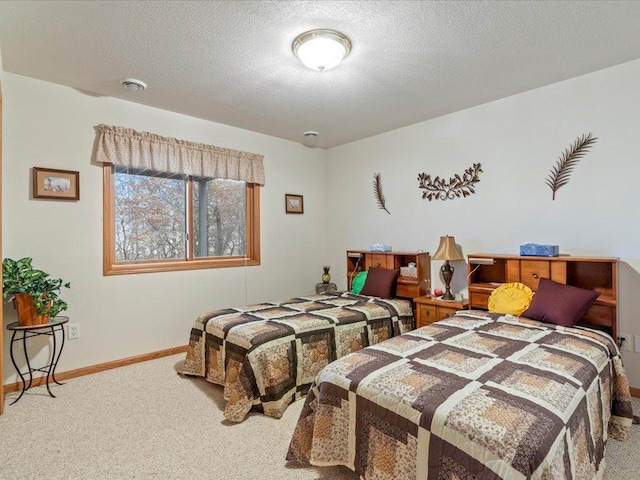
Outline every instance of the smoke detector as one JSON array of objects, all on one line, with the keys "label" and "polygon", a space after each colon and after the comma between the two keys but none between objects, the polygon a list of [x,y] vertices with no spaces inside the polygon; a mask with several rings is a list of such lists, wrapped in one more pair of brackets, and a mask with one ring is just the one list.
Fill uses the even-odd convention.
[{"label": "smoke detector", "polygon": [[147,85],[143,82],[139,80],[132,78],[124,78],[121,83],[122,87],[128,90],[133,91],[142,91],[146,89]]},{"label": "smoke detector", "polygon": [[304,137],[310,140],[314,140],[318,138],[319,138],[319,133],[316,131],[307,131],[303,133]]}]

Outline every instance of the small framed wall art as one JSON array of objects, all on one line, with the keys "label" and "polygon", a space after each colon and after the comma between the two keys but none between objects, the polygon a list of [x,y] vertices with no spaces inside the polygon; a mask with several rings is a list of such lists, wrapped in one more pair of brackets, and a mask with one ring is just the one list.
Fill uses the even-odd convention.
[{"label": "small framed wall art", "polygon": [[33,167],[33,198],[64,200],[79,200],[79,172],[73,171]]},{"label": "small framed wall art", "polygon": [[303,196],[295,194],[285,194],[285,210],[287,214],[304,214],[303,201]]}]

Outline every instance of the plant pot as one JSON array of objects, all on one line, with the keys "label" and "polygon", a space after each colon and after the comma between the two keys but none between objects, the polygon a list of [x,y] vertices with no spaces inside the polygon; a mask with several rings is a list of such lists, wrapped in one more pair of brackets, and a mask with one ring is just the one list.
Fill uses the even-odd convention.
[{"label": "plant pot", "polygon": [[23,293],[17,293],[14,297],[15,306],[17,311],[19,326],[29,326],[45,324],[49,322],[49,314],[47,313],[40,315],[37,314],[33,302],[33,298],[31,295]]}]

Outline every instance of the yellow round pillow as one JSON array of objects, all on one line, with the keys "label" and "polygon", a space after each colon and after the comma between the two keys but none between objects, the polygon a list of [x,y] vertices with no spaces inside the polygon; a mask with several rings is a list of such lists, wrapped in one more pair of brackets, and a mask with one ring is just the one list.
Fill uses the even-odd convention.
[{"label": "yellow round pillow", "polygon": [[490,312],[496,313],[509,314],[519,316],[526,311],[530,304],[534,295],[532,290],[527,286],[517,281],[512,283],[506,283],[493,290],[488,300],[488,308]]}]

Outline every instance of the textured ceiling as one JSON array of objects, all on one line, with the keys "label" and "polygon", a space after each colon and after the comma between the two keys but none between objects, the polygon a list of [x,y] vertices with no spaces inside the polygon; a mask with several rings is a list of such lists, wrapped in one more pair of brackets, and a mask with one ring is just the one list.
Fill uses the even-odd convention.
[{"label": "textured ceiling", "polygon": [[[640,2],[584,1],[246,1],[205,2],[171,1],[0,2],[0,47],[5,71],[66,85],[88,93],[115,97],[304,143],[303,131],[316,130],[321,136],[311,144],[323,148],[339,145],[635,59],[640,58]],[[337,68],[322,73],[305,68],[291,52],[291,42],[300,33],[313,28],[333,28],[349,36],[354,46],[350,55]],[[139,78],[148,84],[148,90],[134,94],[119,86],[124,77]]]}]

